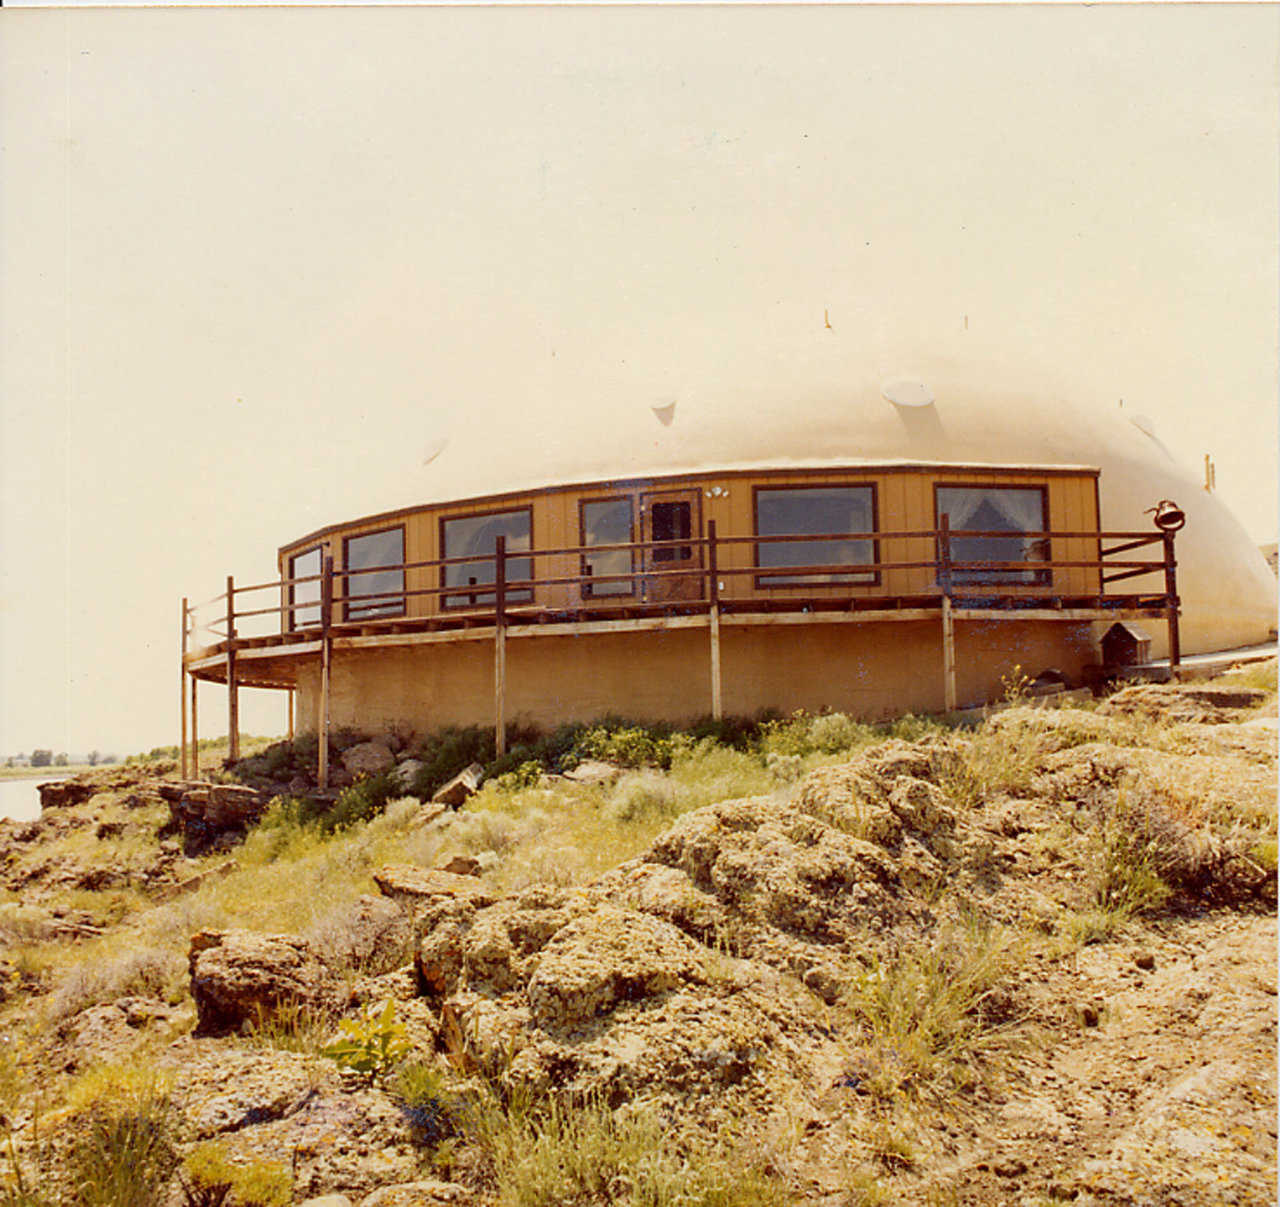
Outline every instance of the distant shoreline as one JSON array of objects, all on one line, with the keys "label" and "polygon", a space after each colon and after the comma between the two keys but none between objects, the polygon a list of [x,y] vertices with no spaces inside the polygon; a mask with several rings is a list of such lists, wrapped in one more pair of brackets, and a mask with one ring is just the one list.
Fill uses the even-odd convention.
[{"label": "distant shoreline", "polygon": [[108,764],[91,766],[87,764],[78,764],[58,767],[0,767],[0,780],[29,779],[43,779],[50,780],[66,778],[81,773],[100,769],[104,766],[114,766],[118,764]]}]

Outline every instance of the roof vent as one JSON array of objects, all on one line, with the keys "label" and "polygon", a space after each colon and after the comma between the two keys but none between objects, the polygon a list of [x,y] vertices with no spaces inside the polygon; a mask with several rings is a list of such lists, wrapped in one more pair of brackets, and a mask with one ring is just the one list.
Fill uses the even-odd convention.
[{"label": "roof vent", "polygon": [[651,409],[658,420],[663,426],[670,426],[673,421],[677,403],[675,399],[651,405]]},{"label": "roof vent", "polygon": [[882,389],[883,396],[896,406],[910,408],[922,408],[933,404],[934,396],[931,390],[922,382],[912,379],[901,379],[886,383]]}]

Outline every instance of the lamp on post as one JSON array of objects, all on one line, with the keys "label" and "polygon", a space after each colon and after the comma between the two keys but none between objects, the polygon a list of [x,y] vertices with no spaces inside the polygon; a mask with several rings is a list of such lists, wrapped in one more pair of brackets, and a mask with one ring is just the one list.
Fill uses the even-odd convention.
[{"label": "lamp on post", "polygon": [[1171,673],[1176,672],[1180,661],[1179,602],[1177,593],[1176,562],[1174,551],[1174,536],[1186,523],[1186,515],[1172,500],[1163,499],[1145,513],[1152,515],[1154,524],[1162,533],[1163,543],[1165,586],[1165,604],[1169,638],[1169,656]]}]

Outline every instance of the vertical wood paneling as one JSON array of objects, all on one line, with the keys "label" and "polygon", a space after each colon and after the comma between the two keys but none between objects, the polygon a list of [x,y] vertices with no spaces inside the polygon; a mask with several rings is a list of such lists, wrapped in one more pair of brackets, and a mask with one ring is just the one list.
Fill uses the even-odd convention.
[{"label": "vertical wood paneling", "polygon": [[[580,500],[628,496],[635,506],[646,489],[698,489],[703,535],[708,521],[715,518],[720,537],[753,537],[755,523],[753,486],[875,485],[879,532],[931,530],[935,525],[934,487],[937,482],[967,482],[1047,487],[1049,528],[1059,531],[1095,531],[1098,523],[1094,477],[1090,474],[1049,475],[1023,471],[976,468],[877,469],[869,467],[820,474],[780,471],[719,477],[688,475],[652,482],[581,488],[567,487],[460,505],[431,505],[395,518],[354,522],[312,542],[333,556],[336,570],[342,568],[345,537],[403,526],[407,562],[431,561],[443,556],[439,538],[440,517],[531,507],[534,548],[570,548],[580,543]],[[794,598],[827,592],[891,596],[930,593],[935,586],[933,569],[885,572],[879,584],[757,588],[753,574],[723,575],[725,600]],[[936,554],[930,538],[890,539],[881,538],[879,554],[883,561],[931,561]],[[1098,591],[1098,572],[1082,568],[1057,571],[1054,588],[1062,594],[1089,594]],[[582,602],[579,590],[568,584],[538,589],[537,605],[557,610],[576,608]],[[1096,542],[1088,537],[1056,540],[1051,554],[1057,560],[1091,560],[1096,554]],[[581,572],[577,555],[564,554],[538,560],[534,568],[539,577],[571,577]],[[723,569],[753,569],[755,548],[749,541],[720,548],[719,561]],[[410,590],[439,585],[439,570],[408,570],[405,583]],[[407,602],[409,616],[426,616],[440,611],[439,598],[414,597]],[[305,548],[299,543],[277,558],[280,576],[287,575],[289,555]],[[723,493],[709,497],[707,491],[717,485]],[[636,540],[642,535],[636,516]]]}]

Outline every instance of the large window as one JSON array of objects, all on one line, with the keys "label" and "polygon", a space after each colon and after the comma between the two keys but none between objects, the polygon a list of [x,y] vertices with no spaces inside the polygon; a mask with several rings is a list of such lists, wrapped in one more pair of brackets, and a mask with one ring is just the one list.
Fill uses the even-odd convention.
[{"label": "large window", "polygon": [[[632,502],[629,497],[583,501],[580,506],[581,542],[584,547],[634,543]],[[599,552],[587,552],[582,555],[581,574],[589,576],[583,584],[582,595],[593,597],[629,595],[634,593],[633,579],[617,577],[611,581],[595,581],[603,576],[631,575],[634,569],[633,552],[629,550],[606,550]]]},{"label": "large window", "polygon": [[[809,486],[778,488],[757,488],[755,495],[755,521],[757,537],[808,536],[831,539],[775,542],[760,539],[756,546],[756,565],[761,569],[812,566],[860,566],[876,562],[876,542],[872,539],[843,539],[839,534],[866,534],[876,530],[875,492],[872,486]],[[819,573],[761,575],[756,582],[762,586],[862,584],[878,582],[878,574],[871,570],[852,572],[833,570]]]},{"label": "large window", "polygon": [[344,543],[345,583],[345,616],[350,620],[403,614],[405,610],[404,545],[404,528],[398,527],[347,538]]},{"label": "large window", "polygon": [[318,578],[322,569],[322,550],[318,547],[290,557],[288,564],[289,568],[288,575],[291,580],[316,576],[314,581],[291,584],[289,588],[290,620],[290,630],[321,624],[321,611],[319,605],[321,598],[321,583]]},{"label": "large window", "polygon": [[[936,513],[939,525],[944,514],[948,516],[950,529],[995,534],[970,537],[951,537],[951,560],[958,562],[1032,562],[1048,560],[1048,539],[1030,535],[1046,531],[1046,493],[1043,487],[998,487],[978,485],[935,487]],[[994,569],[971,568],[954,571],[953,581],[960,584],[1037,584],[1049,582],[1048,573],[1045,569]]]},{"label": "large window", "polygon": [[[531,509],[521,509],[441,520],[441,545],[445,559],[466,558],[465,562],[442,567],[442,586],[469,588],[462,593],[444,595],[444,607],[461,607],[492,604],[497,600],[494,592],[474,589],[493,584],[496,578],[495,550],[498,536],[505,537],[507,581],[525,581],[532,578],[532,562],[531,558],[511,557],[512,553],[527,552],[531,547]],[[532,589],[525,588],[507,592],[507,602],[527,602],[532,600]]]}]

